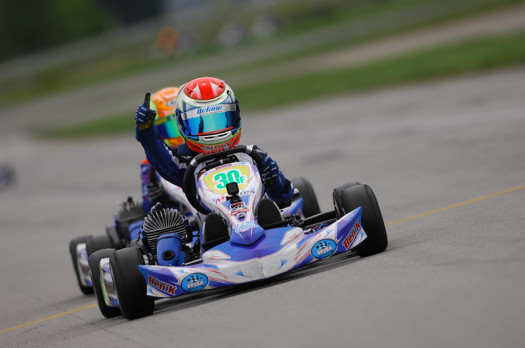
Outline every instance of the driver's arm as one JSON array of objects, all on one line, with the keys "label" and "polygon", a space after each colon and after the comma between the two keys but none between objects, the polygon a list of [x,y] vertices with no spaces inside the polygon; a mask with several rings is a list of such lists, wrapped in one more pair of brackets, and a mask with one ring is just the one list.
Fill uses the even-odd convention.
[{"label": "driver's arm", "polygon": [[159,139],[156,127],[150,127],[146,129],[140,130],[138,126],[136,128],[136,139],[140,142],[144,149],[148,161],[162,177],[177,186],[182,187],[183,180],[185,169],[180,167],[177,158],[173,156],[163,141]]}]

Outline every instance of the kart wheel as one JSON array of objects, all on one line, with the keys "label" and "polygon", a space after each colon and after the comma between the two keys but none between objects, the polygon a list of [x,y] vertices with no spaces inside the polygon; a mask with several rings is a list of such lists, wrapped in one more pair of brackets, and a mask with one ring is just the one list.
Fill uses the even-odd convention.
[{"label": "kart wheel", "polygon": [[86,243],[90,236],[81,236],[70,241],[69,247],[73,265],[78,285],[83,294],[89,294],[93,293],[93,288],[89,286],[84,286],[81,281],[79,269],[79,262],[77,256],[77,245],[82,243]]},{"label": "kart wheel", "polygon": [[117,295],[121,312],[125,318],[130,320],[153,314],[154,308],[154,302],[153,298],[146,295],[146,283],[142,273],[138,270],[138,265],[145,265],[142,253],[135,246],[118,250],[110,256],[110,264]]},{"label": "kart wheel", "polygon": [[385,227],[378,203],[372,190],[368,185],[356,184],[346,184],[335,189],[333,193],[333,198],[338,218],[360,206],[362,207],[362,213],[361,222],[367,236],[363,242],[353,249],[361,257],[367,256],[382,252],[387,248],[388,240]]},{"label": "kart wheel", "polygon": [[303,199],[303,213],[305,217],[309,217],[321,213],[319,203],[312,185],[307,179],[302,177],[298,178],[291,179],[293,186],[299,190],[299,194]]},{"label": "kart wheel", "polygon": [[103,235],[89,236],[86,243],[86,249],[88,256],[95,252],[96,251],[109,248],[113,248],[115,246],[113,246],[109,235],[105,234]]},{"label": "kart wheel", "polygon": [[340,216],[345,215],[339,211],[337,211],[338,207],[341,207],[343,203],[340,198],[343,196],[343,191],[353,186],[360,185],[362,185],[358,182],[350,182],[342,185],[334,189],[333,194],[334,203],[338,216]]},{"label": "kart wheel", "polygon": [[94,291],[97,299],[98,306],[101,312],[104,317],[109,318],[119,316],[121,312],[119,307],[111,307],[107,306],[104,299],[102,290],[103,282],[101,281],[100,262],[103,258],[108,258],[114,253],[115,249],[110,248],[106,249],[102,249],[94,252],[88,257],[89,263],[92,279]]},{"label": "kart wheel", "polygon": [[106,226],[106,233],[109,237],[111,242],[111,247],[116,249],[120,249],[126,246],[123,240],[120,238],[116,228],[115,225],[109,225],[111,226]]}]

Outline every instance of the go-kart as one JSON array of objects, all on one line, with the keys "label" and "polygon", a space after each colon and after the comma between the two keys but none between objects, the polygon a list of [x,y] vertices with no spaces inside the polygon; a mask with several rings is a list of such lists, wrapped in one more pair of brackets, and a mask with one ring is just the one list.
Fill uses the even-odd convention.
[{"label": "go-kart", "polygon": [[[94,292],[90,269],[88,259],[89,256],[96,251],[108,248],[119,249],[130,246],[131,241],[137,239],[142,222],[146,214],[141,203],[134,201],[132,197],[128,197],[127,200],[120,204],[120,208],[115,216],[113,225],[106,226],[106,234],[96,235],[86,235],[78,237],[70,241],[69,248],[77,282],[81,291],[85,294],[90,294]],[[156,174],[152,166],[148,174],[154,184],[160,183],[170,198],[171,201],[176,202],[179,210],[189,217],[193,216],[196,212],[187,200],[181,188],[174,185]]]},{"label": "go-kart", "polygon": [[[110,317],[122,314],[127,320],[153,314],[155,300],[271,278],[342,252],[353,252],[363,257],[384,251],[388,243],[385,227],[375,195],[369,186],[354,182],[337,187],[333,191],[334,210],[305,217],[282,210],[265,195],[265,186],[257,169],[263,159],[251,146],[239,146],[219,153],[195,156],[186,170],[183,188],[189,201],[198,212],[207,215],[199,231],[194,231],[178,211],[157,206],[145,218],[139,237],[132,246],[115,251],[108,249],[97,251],[89,257],[99,308],[104,316]],[[303,185],[303,193],[308,191],[307,185]]]}]

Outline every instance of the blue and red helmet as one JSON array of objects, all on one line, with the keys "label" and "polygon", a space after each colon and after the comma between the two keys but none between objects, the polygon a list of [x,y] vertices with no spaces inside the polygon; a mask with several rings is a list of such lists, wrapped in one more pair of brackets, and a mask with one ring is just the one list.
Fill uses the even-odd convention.
[{"label": "blue and red helmet", "polygon": [[193,151],[199,153],[214,153],[233,147],[239,143],[241,132],[241,117],[238,102],[232,89],[222,80],[211,77],[202,77],[193,80],[181,86],[176,102],[176,113],[178,128],[187,146]]}]

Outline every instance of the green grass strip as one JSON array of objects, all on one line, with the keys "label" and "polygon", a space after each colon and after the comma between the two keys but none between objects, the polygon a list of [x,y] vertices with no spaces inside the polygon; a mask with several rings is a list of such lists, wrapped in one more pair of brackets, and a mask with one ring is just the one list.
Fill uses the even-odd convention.
[{"label": "green grass strip", "polygon": [[81,139],[97,137],[105,137],[113,135],[129,133],[131,137],[135,130],[134,115],[135,110],[131,107],[129,113],[94,120],[77,125],[64,127],[53,129],[46,129],[38,131],[37,135],[43,138],[50,139]]},{"label": "green grass strip", "polygon": [[[473,39],[406,54],[353,67],[310,73],[299,76],[280,79],[236,89],[236,94],[241,102],[243,110],[255,110],[291,104],[303,101],[311,101],[315,98],[330,97],[340,94],[429,80],[508,67],[525,63],[525,31],[505,35]],[[42,133],[47,137],[69,138],[88,137],[119,133],[134,133],[133,110],[129,114],[90,122],[73,127],[63,128]]]},{"label": "green grass strip", "polygon": [[244,88],[237,89],[236,93],[244,108],[258,109],[293,103],[336,94],[427,80],[495,69],[525,63],[525,31],[502,36],[479,38],[429,49],[420,52],[404,54],[396,57],[353,67],[309,73],[301,76],[282,79],[248,86]]}]

